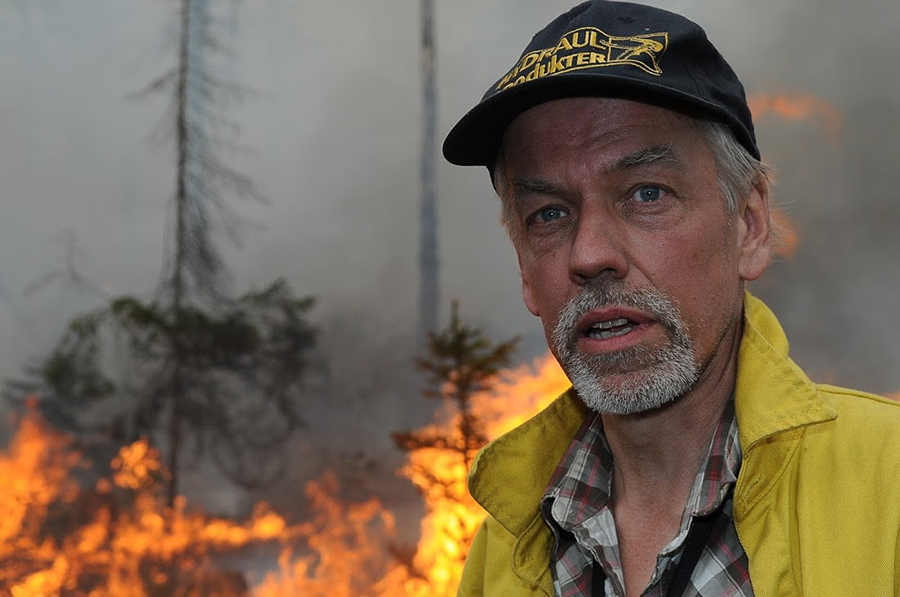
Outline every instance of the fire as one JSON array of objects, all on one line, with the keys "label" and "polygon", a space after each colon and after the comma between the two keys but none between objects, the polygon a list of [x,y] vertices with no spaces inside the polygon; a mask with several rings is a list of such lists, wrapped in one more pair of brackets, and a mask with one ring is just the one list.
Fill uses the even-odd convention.
[{"label": "fire", "polygon": [[[465,557],[474,534],[484,517],[484,511],[469,497],[466,486],[466,469],[459,458],[436,450],[421,450],[412,454],[411,460],[402,472],[418,487],[426,489],[425,499],[428,512],[421,525],[421,537],[412,566],[422,577],[408,577],[397,571],[382,583],[379,595],[449,596],[455,594],[462,572]],[[569,386],[569,381],[552,357],[547,355],[532,365],[523,365],[511,371],[492,393],[477,395],[473,401],[473,413],[484,425],[491,440],[525,421],[547,405]],[[450,418],[441,424],[455,429],[455,419]],[[432,474],[434,479],[427,478],[426,474]]]},{"label": "fire", "polygon": [[[824,128],[825,136],[834,143],[839,139],[843,125],[843,120],[838,110],[830,104],[819,98],[809,95],[770,95],[760,94],[748,97],[748,104],[754,119],[757,123],[770,115],[786,120],[810,120],[821,122]],[[799,243],[797,228],[784,211],[776,205],[772,209],[772,219],[778,234],[777,243],[774,250],[775,254],[788,259],[794,257]]]},{"label": "fire", "polygon": [[771,114],[787,120],[807,120],[814,119],[822,122],[828,139],[835,141],[839,138],[843,124],[843,120],[838,110],[828,103],[814,96],[808,95],[753,95],[747,100],[755,121]]},{"label": "fire", "polygon": [[[164,507],[160,481],[164,471],[157,452],[144,440],[122,447],[111,463],[112,478],[101,478],[88,490],[74,479],[87,468],[67,437],[49,428],[31,408],[19,423],[16,434],[6,452],[0,455],[0,475],[7,487],[0,494],[0,594],[21,597],[83,596],[88,597],[213,596],[222,597],[251,595],[246,582],[240,572],[218,569],[213,556],[263,542],[276,542],[286,546],[304,539],[329,571],[326,547],[314,543],[323,526],[321,519],[293,527],[264,504],[257,504],[248,520],[241,522],[210,516],[189,507],[184,497],[179,497],[172,508]],[[310,483],[307,490],[336,533],[343,532],[341,513],[321,508],[328,505],[329,477],[320,483]],[[379,507],[375,502],[361,506],[350,505],[358,518]],[[382,512],[380,519],[392,530],[391,517]],[[351,515],[347,524],[357,523]],[[298,561],[310,561],[308,555]]]},{"label": "fire", "polygon": [[[402,473],[421,489],[428,511],[421,523],[421,537],[414,553],[405,555],[394,544],[394,516],[375,497],[359,504],[340,501],[337,477],[331,472],[305,486],[313,515],[308,521],[293,525],[261,503],[243,523],[206,515],[179,498],[172,509],[163,508],[160,481],[166,473],[155,450],[144,440],[122,447],[111,462],[111,473],[85,490],[77,480],[87,470],[69,438],[52,430],[31,410],[20,420],[15,437],[0,458],[0,476],[7,484],[0,496],[0,594],[16,597],[149,597],[153,596],[278,597],[354,597],[359,595],[433,597],[455,596],[468,547],[485,513],[469,497],[465,486],[466,470],[458,453],[435,449],[414,451]],[[509,430],[549,404],[570,383],[549,354],[533,363],[510,371],[493,393],[476,396],[472,403],[474,415],[484,423],[491,439]],[[256,579],[249,573],[221,569],[215,555],[269,541],[279,553],[276,570]],[[446,432],[457,429],[454,413],[440,413],[434,429]]]},{"label": "fire", "polygon": [[[330,520],[346,520],[350,517],[357,521],[354,533],[318,538],[328,545],[335,560],[350,563],[346,570],[321,559],[318,568],[311,568],[308,560],[282,559],[280,573],[270,574],[259,588],[259,597],[349,595],[440,597],[455,595],[468,547],[485,513],[468,495],[466,484],[467,471],[459,454],[446,450],[426,449],[413,452],[408,463],[401,472],[420,489],[425,501],[427,513],[421,524],[421,536],[414,555],[406,562],[402,556],[383,567],[383,571],[367,586],[359,571],[386,564],[364,528],[384,515],[377,502],[349,508],[333,501],[336,486],[321,495],[320,512],[333,512]],[[493,392],[476,396],[473,401],[473,413],[484,425],[491,439],[513,428],[546,406],[568,386],[569,382],[552,357],[548,354],[533,365],[523,365],[509,372]],[[447,432],[457,429],[456,415],[440,413],[432,429]],[[382,533],[381,540],[390,537]]]},{"label": "fire", "polygon": [[290,547],[283,550],[279,558],[279,571],[268,575],[253,593],[256,597],[287,597],[292,595],[350,597],[367,594],[374,580],[395,565],[387,546],[393,537],[394,518],[375,497],[361,504],[345,504],[336,499],[338,489],[337,478],[331,473],[326,473],[321,480],[307,483],[306,492],[316,513],[312,521],[298,527],[295,533],[304,539],[309,553],[302,555]]},{"label": "fire", "polygon": [[[178,596],[257,597],[403,595],[438,597],[455,594],[470,542],[485,513],[466,493],[466,468],[457,454],[439,450],[416,450],[402,473],[422,490],[427,509],[415,555],[404,555],[394,544],[394,517],[375,497],[359,504],[341,502],[336,475],[329,473],[305,486],[313,517],[293,526],[263,504],[258,504],[245,522],[210,516],[189,506],[183,497],[178,497],[173,508],[164,508],[161,481],[166,473],[156,450],[144,440],[122,447],[111,461],[110,474],[85,485],[88,468],[68,437],[49,428],[31,408],[25,413],[7,450],[0,454],[0,476],[7,486],[0,496],[0,594],[16,597],[123,597]],[[472,409],[493,439],[543,408],[569,384],[550,355],[530,366],[524,365],[509,372],[493,393],[475,396]],[[274,543],[280,554],[277,568],[250,586],[254,575],[218,567],[215,556],[265,542]],[[435,425],[446,431],[457,429],[454,416],[444,412]]]},{"label": "fire", "polygon": [[5,490],[0,493],[0,561],[15,564],[0,566],[0,586],[16,595],[41,594],[36,592],[48,584],[47,577],[58,576],[65,563],[56,559],[57,550],[41,537],[41,524],[46,518],[51,505],[58,501],[71,504],[76,494],[75,487],[67,474],[77,461],[65,452],[67,442],[64,437],[44,434],[36,420],[24,419],[7,454],[0,456],[0,477],[5,481]]}]

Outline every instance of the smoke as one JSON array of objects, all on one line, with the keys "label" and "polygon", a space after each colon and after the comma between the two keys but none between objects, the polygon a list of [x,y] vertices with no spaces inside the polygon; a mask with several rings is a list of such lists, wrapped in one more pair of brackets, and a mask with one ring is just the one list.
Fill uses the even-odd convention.
[{"label": "smoke", "polygon": [[[418,380],[410,376],[417,289],[419,89],[417,4],[397,0],[299,3],[288,0],[247,0],[229,7],[232,54],[220,63],[228,77],[257,89],[259,95],[229,107],[229,116],[242,125],[241,150],[225,155],[238,169],[252,176],[270,203],[237,205],[239,213],[260,225],[248,228],[242,247],[223,247],[238,292],[284,275],[299,293],[320,297],[313,314],[322,330],[322,353],[308,414],[313,427],[297,448],[291,483],[306,477],[325,453],[362,454],[358,460],[391,472],[399,457],[389,446],[387,432],[423,423],[434,406],[418,396]],[[900,310],[897,306],[900,205],[900,86],[893,47],[900,6],[895,0],[850,3],[833,0],[669,0],[660,4],[700,21],[745,82],[749,94],[811,94],[837,109],[844,121],[833,139],[819,120],[786,121],[767,115],[756,124],[764,158],[778,167],[778,194],[801,237],[796,257],[775,264],[755,288],[783,320],[797,360],[814,378],[885,393],[900,390]],[[0,114],[0,180],[4,182],[0,240],[0,374],[13,375],[25,357],[48,350],[68,316],[96,304],[91,293],[53,285],[26,299],[20,289],[61,265],[59,233],[70,229],[77,239],[81,272],[111,294],[146,292],[155,284],[162,259],[163,229],[174,180],[171,153],[145,142],[164,111],[163,101],[127,102],[123,98],[170,66],[171,15],[165,3],[140,0],[47,1],[7,0],[0,5]],[[443,319],[453,297],[461,300],[462,316],[499,340],[523,333],[523,357],[546,349],[539,326],[521,304],[516,258],[496,220],[499,210],[484,170],[440,165],[438,176]],[[439,132],[443,134],[475,103],[489,84],[513,63],[534,32],[573,3],[568,0],[465,0],[436,6]]]}]

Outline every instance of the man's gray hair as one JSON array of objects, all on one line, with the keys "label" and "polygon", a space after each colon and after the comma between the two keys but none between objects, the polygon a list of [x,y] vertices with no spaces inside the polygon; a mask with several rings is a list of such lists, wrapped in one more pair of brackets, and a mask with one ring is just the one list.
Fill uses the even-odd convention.
[{"label": "man's gray hair", "polygon": [[733,213],[737,208],[739,203],[749,192],[755,183],[770,183],[772,170],[769,166],[756,159],[737,141],[729,127],[723,124],[710,121],[696,121],[699,131],[713,153],[716,161],[718,184],[729,213]]},{"label": "man's gray hair", "polygon": [[[712,121],[691,119],[715,156],[718,184],[728,212],[733,213],[754,184],[765,184],[771,186],[772,169],[752,156],[737,140],[727,125]],[[492,175],[492,182],[502,204],[500,220],[512,240],[516,240],[515,214],[513,210],[513,203],[504,197],[505,169],[504,153],[501,146]],[[777,239],[777,230],[774,231]]]}]

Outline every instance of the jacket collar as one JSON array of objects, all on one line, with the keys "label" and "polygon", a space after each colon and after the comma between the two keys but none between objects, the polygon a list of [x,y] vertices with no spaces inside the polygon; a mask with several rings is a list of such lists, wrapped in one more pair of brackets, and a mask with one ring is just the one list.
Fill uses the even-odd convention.
[{"label": "jacket collar", "polygon": [[808,377],[788,356],[789,347],[787,339],[774,314],[759,300],[747,293],[745,297],[743,336],[739,350],[735,394],[735,408],[744,459],[734,495],[734,512],[736,524],[740,526],[752,509],[776,482],[784,471],[784,464],[791,458],[799,445],[803,430],[807,426],[837,419],[837,412],[823,397]]},{"label": "jacket collar", "polygon": [[519,536],[539,513],[539,504],[554,471],[588,411],[571,387],[536,416],[485,446],[474,460],[468,481],[470,493],[478,502],[515,536]]},{"label": "jacket collar", "polygon": [[583,403],[571,388],[536,416],[485,446],[475,458],[468,479],[469,491],[476,501],[516,538],[512,556],[512,569],[517,576],[530,586],[541,586],[548,595],[553,591],[548,564],[551,556],[552,536],[540,513],[539,506],[550,477],[588,412]]},{"label": "jacket collar", "polygon": [[[513,557],[516,574],[532,584],[536,584],[546,572],[553,540],[540,515],[539,504],[553,472],[587,413],[587,409],[571,388],[548,407],[530,420],[490,443],[476,456],[469,478],[469,492],[487,511],[517,539]],[[837,414],[818,393],[815,386],[793,361],[788,358],[788,341],[774,314],[759,300],[747,293],[744,304],[744,325],[738,359],[735,404],[741,446],[746,460],[753,449],[766,439],[808,425],[835,419]],[[743,510],[751,506],[775,480],[774,476],[754,475],[752,479],[739,479],[736,495],[738,509]],[[783,449],[784,457],[788,456],[795,442],[788,442]]]},{"label": "jacket collar", "polygon": [[799,367],[788,357],[789,343],[777,319],[764,303],[748,293],[745,297],[743,334],[739,350],[735,396],[736,413],[742,450],[746,452],[763,440],[777,434],[808,425],[835,419],[838,413],[819,395],[816,387]]}]

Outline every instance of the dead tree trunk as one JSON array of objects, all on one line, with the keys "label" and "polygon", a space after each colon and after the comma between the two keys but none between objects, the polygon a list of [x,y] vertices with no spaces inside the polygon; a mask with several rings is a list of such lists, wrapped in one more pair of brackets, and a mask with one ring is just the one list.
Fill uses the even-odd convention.
[{"label": "dead tree trunk", "polygon": [[436,121],[437,117],[436,98],[434,27],[433,0],[421,0],[421,51],[423,86],[423,128],[420,169],[421,200],[420,211],[420,279],[418,337],[420,342],[424,343],[428,332],[436,330],[439,304],[439,268],[435,171],[436,165]]},{"label": "dead tree trunk", "polygon": [[[182,318],[185,296],[185,275],[187,242],[188,172],[188,160],[190,140],[187,112],[188,98],[188,80],[190,64],[191,18],[190,0],[182,0],[178,60],[178,74],[176,86],[176,120],[175,124],[177,157],[175,207],[176,215],[175,247],[172,272],[172,305],[176,322]],[[168,468],[170,477],[167,492],[167,505],[171,507],[177,494],[179,459],[181,448],[181,404],[184,399],[183,367],[184,357],[179,335],[173,334],[171,352],[174,370],[171,383]]]}]

